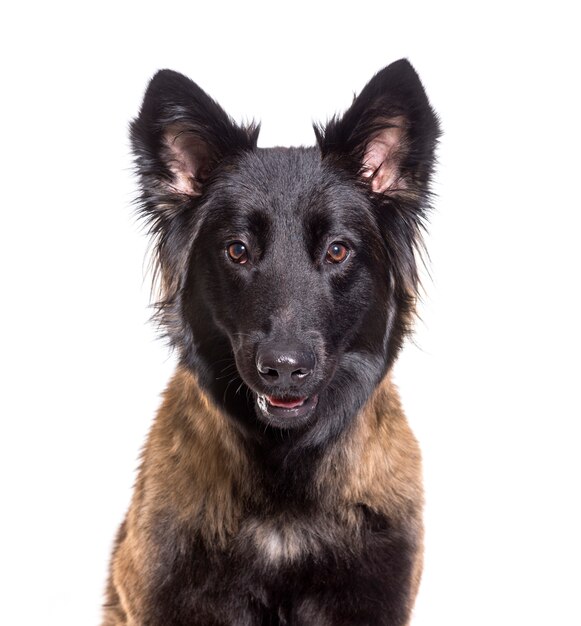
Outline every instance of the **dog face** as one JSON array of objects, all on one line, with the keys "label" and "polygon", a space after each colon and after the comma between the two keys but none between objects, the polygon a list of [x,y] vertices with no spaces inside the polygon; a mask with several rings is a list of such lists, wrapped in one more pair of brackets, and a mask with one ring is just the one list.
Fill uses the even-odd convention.
[{"label": "dog face", "polygon": [[249,433],[286,430],[313,444],[337,433],[370,395],[395,358],[411,319],[417,286],[416,255],[439,127],[417,76],[407,61],[398,61],[375,76],[343,116],[315,129],[318,144],[316,148],[257,149],[257,126],[239,127],[194,82],[174,72],[161,71],[151,80],[140,114],[132,125],[132,142],[142,186],[142,206],[156,240],[162,290],[160,318],[181,358],[217,402]]},{"label": "dog face", "polygon": [[373,325],[372,345],[382,345],[386,330],[388,309],[370,304],[385,300],[388,282],[387,263],[382,263],[379,271],[374,271],[373,255],[384,256],[382,243],[364,190],[343,181],[320,157],[317,150],[294,150],[259,150],[239,156],[215,182],[207,202],[208,215],[201,227],[188,267],[187,286],[182,305],[194,338],[211,329],[200,329],[199,319],[211,319],[226,337],[241,379],[255,397],[258,418],[278,427],[296,428],[310,421],[320,401],[332,390],[351,363],[348,357],[366,349],[356,339],[362,324]]}]

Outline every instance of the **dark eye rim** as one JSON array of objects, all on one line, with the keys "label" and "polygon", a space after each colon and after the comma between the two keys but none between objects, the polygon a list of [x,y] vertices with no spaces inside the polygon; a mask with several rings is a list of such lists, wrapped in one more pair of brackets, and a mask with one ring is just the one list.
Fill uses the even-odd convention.
[{"label": "dark eye rim", "polygon": [[[242,265],[247,263],[249,259],[248,248],[247,244],[240,240],[235,240],[228,243],[225,248],[225,255],[229,261],[237,264]],[[238,255],[234,254],[231,249],[235,246],[241,246],[245,249]]]},{"label": "dark eye rim", "polygon": [[[349,245],[345,242],[340,240],[334,240],[327,246],[325,256],[325,262],[330,265],[339,265],[345,262],[351,255],[351,249]],[[340,259],[335,259],[330,253],[330,249],[334,246],[339,246],[344,249],[345,255]]]}]

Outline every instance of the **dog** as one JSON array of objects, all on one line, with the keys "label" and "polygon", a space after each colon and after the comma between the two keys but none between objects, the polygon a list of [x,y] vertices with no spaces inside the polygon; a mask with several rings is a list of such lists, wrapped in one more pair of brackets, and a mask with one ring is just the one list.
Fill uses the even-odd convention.
[{"label": "dog", "polygon": [[413,322],[418,289],[418,266],[440,126],[414,68],[402,59],[377,72],[344,114],[315,127],[316,147],[257,149],[258,124],[238,125],[198,85],[179,73],[163,69],[152,78],[130,133],[141,192],[138,205],[154,239],[160,294],[158,320],[180,359],[146,443],[131,505],[114,544],[102,626],[409,625],[422,570],[423,537],[421,459],[418,445],[407,424],[390,371]]}]

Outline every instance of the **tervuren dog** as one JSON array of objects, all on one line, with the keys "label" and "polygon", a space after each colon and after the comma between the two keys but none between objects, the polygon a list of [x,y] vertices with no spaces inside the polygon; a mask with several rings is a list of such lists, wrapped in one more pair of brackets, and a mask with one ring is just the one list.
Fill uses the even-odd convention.
[{"label": "tervuren dog", "polygon": [[408,625],[422,569],[422,496],[420,451],[405,418],[389,372],[413,320],[418,284],[417,258],[427,208],[439,126],[416,72],[405,59],[380,70],[343,115],[315,128],[317,147],[258,149],[256,125],[239,126],[197,85],[175,71],[161,70],[150,82],[139,115],[131,127],[131,139],[141,186],[141,209],[155,238],[161,294],[159,318],[180,361],[145,447],[133,500],[114,547],[103,626]]}]

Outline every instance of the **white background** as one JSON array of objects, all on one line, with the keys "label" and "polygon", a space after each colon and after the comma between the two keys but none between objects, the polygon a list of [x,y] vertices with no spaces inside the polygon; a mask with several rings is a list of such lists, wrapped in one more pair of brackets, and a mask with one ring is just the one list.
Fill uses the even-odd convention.
[{"label": "white background", "polygon": [[151,4],[15,3],[0,16],[1,285],[0,559],[1,623],[8,625],[97,625],[112,538],[128,504],[138,453],[174,363],[148,323],[149,279],[145,270],[146,240],[132,216],[133,181],[127,139],[127,123],[136,114],[148,79],[158,68],[169,67],[190,75],[237,119],[262,119],[261,146],[313,143],[311,124],[345,108],[376,70],[405,55],[415,64],[444,128],[435,190],[439,195],[428,238],[431,266],[415,342],[407,347],[395,371],[407,413],[424,451],[427,500],[426,568],[413,622],[416,626],[581,625],[580,407],[579,188],[581,120],[579,22],[571,2],[403,3],[268,4],[159,3]]}]

